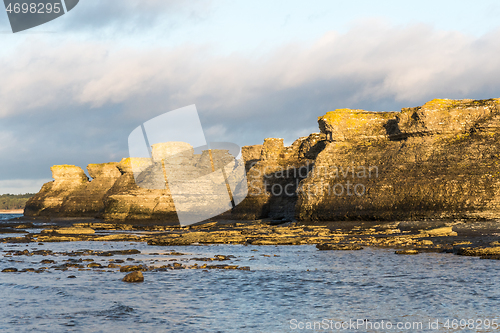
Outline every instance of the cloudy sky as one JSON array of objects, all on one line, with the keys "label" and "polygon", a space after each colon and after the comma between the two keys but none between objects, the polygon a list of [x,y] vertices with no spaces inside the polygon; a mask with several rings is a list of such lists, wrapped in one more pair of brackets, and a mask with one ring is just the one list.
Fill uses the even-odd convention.
[{"label": "cloudy sky", "polygon": [[87,164],[117,161],[128,156],[127,138],[132,130],[146,121],[165,112],[196,103],[207,141],[228,141],[241,145],[260,144],[265,137],[282,137],[289,145],[295,138],[317,131],[317,117],[328,111],[343,107],[380,111],[393,111],[422,104],[433,98],[500,98],[500,2],[496,0],[464,1],[428,0],[359,0],[345,1],[323,0],[81,0],[79,4],[69,13],[51,22],[23,32],[12,34],[6,12],[0,12],[0,193],[36,192],[44,182],[51,180],[50,167],[55,164],[73,164],[85,168]]}]

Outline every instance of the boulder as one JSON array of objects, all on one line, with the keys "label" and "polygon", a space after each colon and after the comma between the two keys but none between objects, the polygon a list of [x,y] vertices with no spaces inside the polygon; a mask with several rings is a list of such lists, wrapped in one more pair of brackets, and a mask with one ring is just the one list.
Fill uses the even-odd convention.
[{"label": "boulder", "polygon": [[128,274],[121,280],[124,282],[129,282],[133,283],[138,282],[144,282],[144,277],[141,271],[135,271],[133,272]]}]

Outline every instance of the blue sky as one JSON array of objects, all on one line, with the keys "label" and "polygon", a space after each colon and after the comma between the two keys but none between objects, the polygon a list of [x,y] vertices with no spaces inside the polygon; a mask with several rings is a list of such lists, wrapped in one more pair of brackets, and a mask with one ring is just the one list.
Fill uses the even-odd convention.
[{"label": "blue sky", "polygon": [[85,168],[87,164],[119,160],[127,155],[127,138],[129,133],[140,124],[162,113],[196,103],[208,141],[230,141],[240,145],[259,144],[266,137],[283,137],[288,144],[299,137],[317,131],[317,117],[328,111],[345,107],[381,111],[391,111],[422,104],[433,98],[483,98],[500,97],[500,3],[496,1],[350,1],[170,0],[81,0],[79,5],[69,13],[47,24],[16,34],[11,33],[6,13],[0,12],[0,185],[0,193],[17,193],[38,191],[41,185],[51,179],[50,166],[57,164],[74,164]]}]

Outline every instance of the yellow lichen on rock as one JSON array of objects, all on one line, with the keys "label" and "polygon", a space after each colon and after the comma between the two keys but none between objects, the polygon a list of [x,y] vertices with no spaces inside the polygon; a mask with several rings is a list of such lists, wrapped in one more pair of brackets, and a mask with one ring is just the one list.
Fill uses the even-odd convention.
[{"label": "yellow lichen on rock", "polygon": [[456,100],[448,99],[441,99],[437,98],[425,103],[422,107],[423,108],[444,110],[455,107],[460,104],[460,101]]},{"label": "yellow lichen on rock", "polygon": [[366,139],[386,137],[387,133],[385,126],[387,121],[395,117],[396,112],[374,112],[357,109],[336,109],[338,110],[327,112],[324,116],[317,118],[321,132],[327,135],[331,141],[342,141],[352,139]]},{"label": "yellow lichen on rock", "polygon": [[60,180],[68,180],[75,181],[88,182],[88,177],[80,167],[72,165],[55,165],[51,167],[51,169],[53,178],[57,181]]},{"label": "yellow lichen on rock", "polygon": [[133,158],[127,157],[129,158],[124,158],[117,164],[117,168],[123,173],[131,173],[135,171],[139,172],[139,173],[149,167],[152,163],[150,158]]}]

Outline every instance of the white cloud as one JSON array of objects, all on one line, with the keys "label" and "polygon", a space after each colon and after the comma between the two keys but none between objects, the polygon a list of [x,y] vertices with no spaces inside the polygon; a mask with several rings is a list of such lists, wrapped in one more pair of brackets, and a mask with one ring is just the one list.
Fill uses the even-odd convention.
[{"label": "white cloud", "polygon": [[198,46],[186,46],[175,49],[117,49],[112,46],[89,42],[85,44],[67,43],[55,49],[48,44],[24,45],[11,59],[4,59],[0,71],[0,97],[3,102],[0,108],[1,117],[46,107],[55,108],[83,105],[95,108],[120,103],[133,105],[137,102],[155,101],[160,95],[166,105],[183,106],[202,99],[205,107],[215,113],[237,108],[285,91],[296,93],[307,86],[318,84],[316,88],[322,95],[341,86],[350,89],[343,102],[355,103],[361,100],[373,100],[388,98],[411,103],[436,96],[449,97],[468,97],[482,91],[496,93],[500,85],[500,60],[497,56],[500,46],[497,42],[500,32],[496,32],[477,38],[454,32],[436,31],[425,25],[417,25],[404,28],[389,27],[373,22],[356,28],[346,34],[328,33],[310,46],[288,45],[278,47],[273,53],[259,59],[251,59],[239,54],[224,57],[211,55],[209,48]]},{"label": "white cloud", "polygon": [[89,41],[72,42],[63,40],[58,44],[39,36],[37,41],[29,38],[7,57],[0,59],[0,118],[6,131],[1,131],[1,142],[11,142],[9,149],[3,148],[0,172],[12,178],[47,177],[38,170],[48,170],[52,164],[76,164],[85,167],[85,163],[99,163],[126,157],[126,138],[131,130],[153,116],[191,104],[196,104],[207,132],[217,136],[216,140],[234,142],[240,145],[259,144],[266,137],[282,137],[288,143],[316,128],[317,117],[336,108],[348,107],[372,110],[395,110],[404,107],[420,105],[433,98],[487,98],[500,96],[500,30],[478,37],[451,31],[440,31],[422,24],[403,27],[386,26],[378,22],[366,22],[344,34],[329,32],[310,44],[297,44],[278,45],[274,51],[254,59],[244,54],[217,55],[206,45],[186,45],[179,47],[121,48],[118,44]]}]

